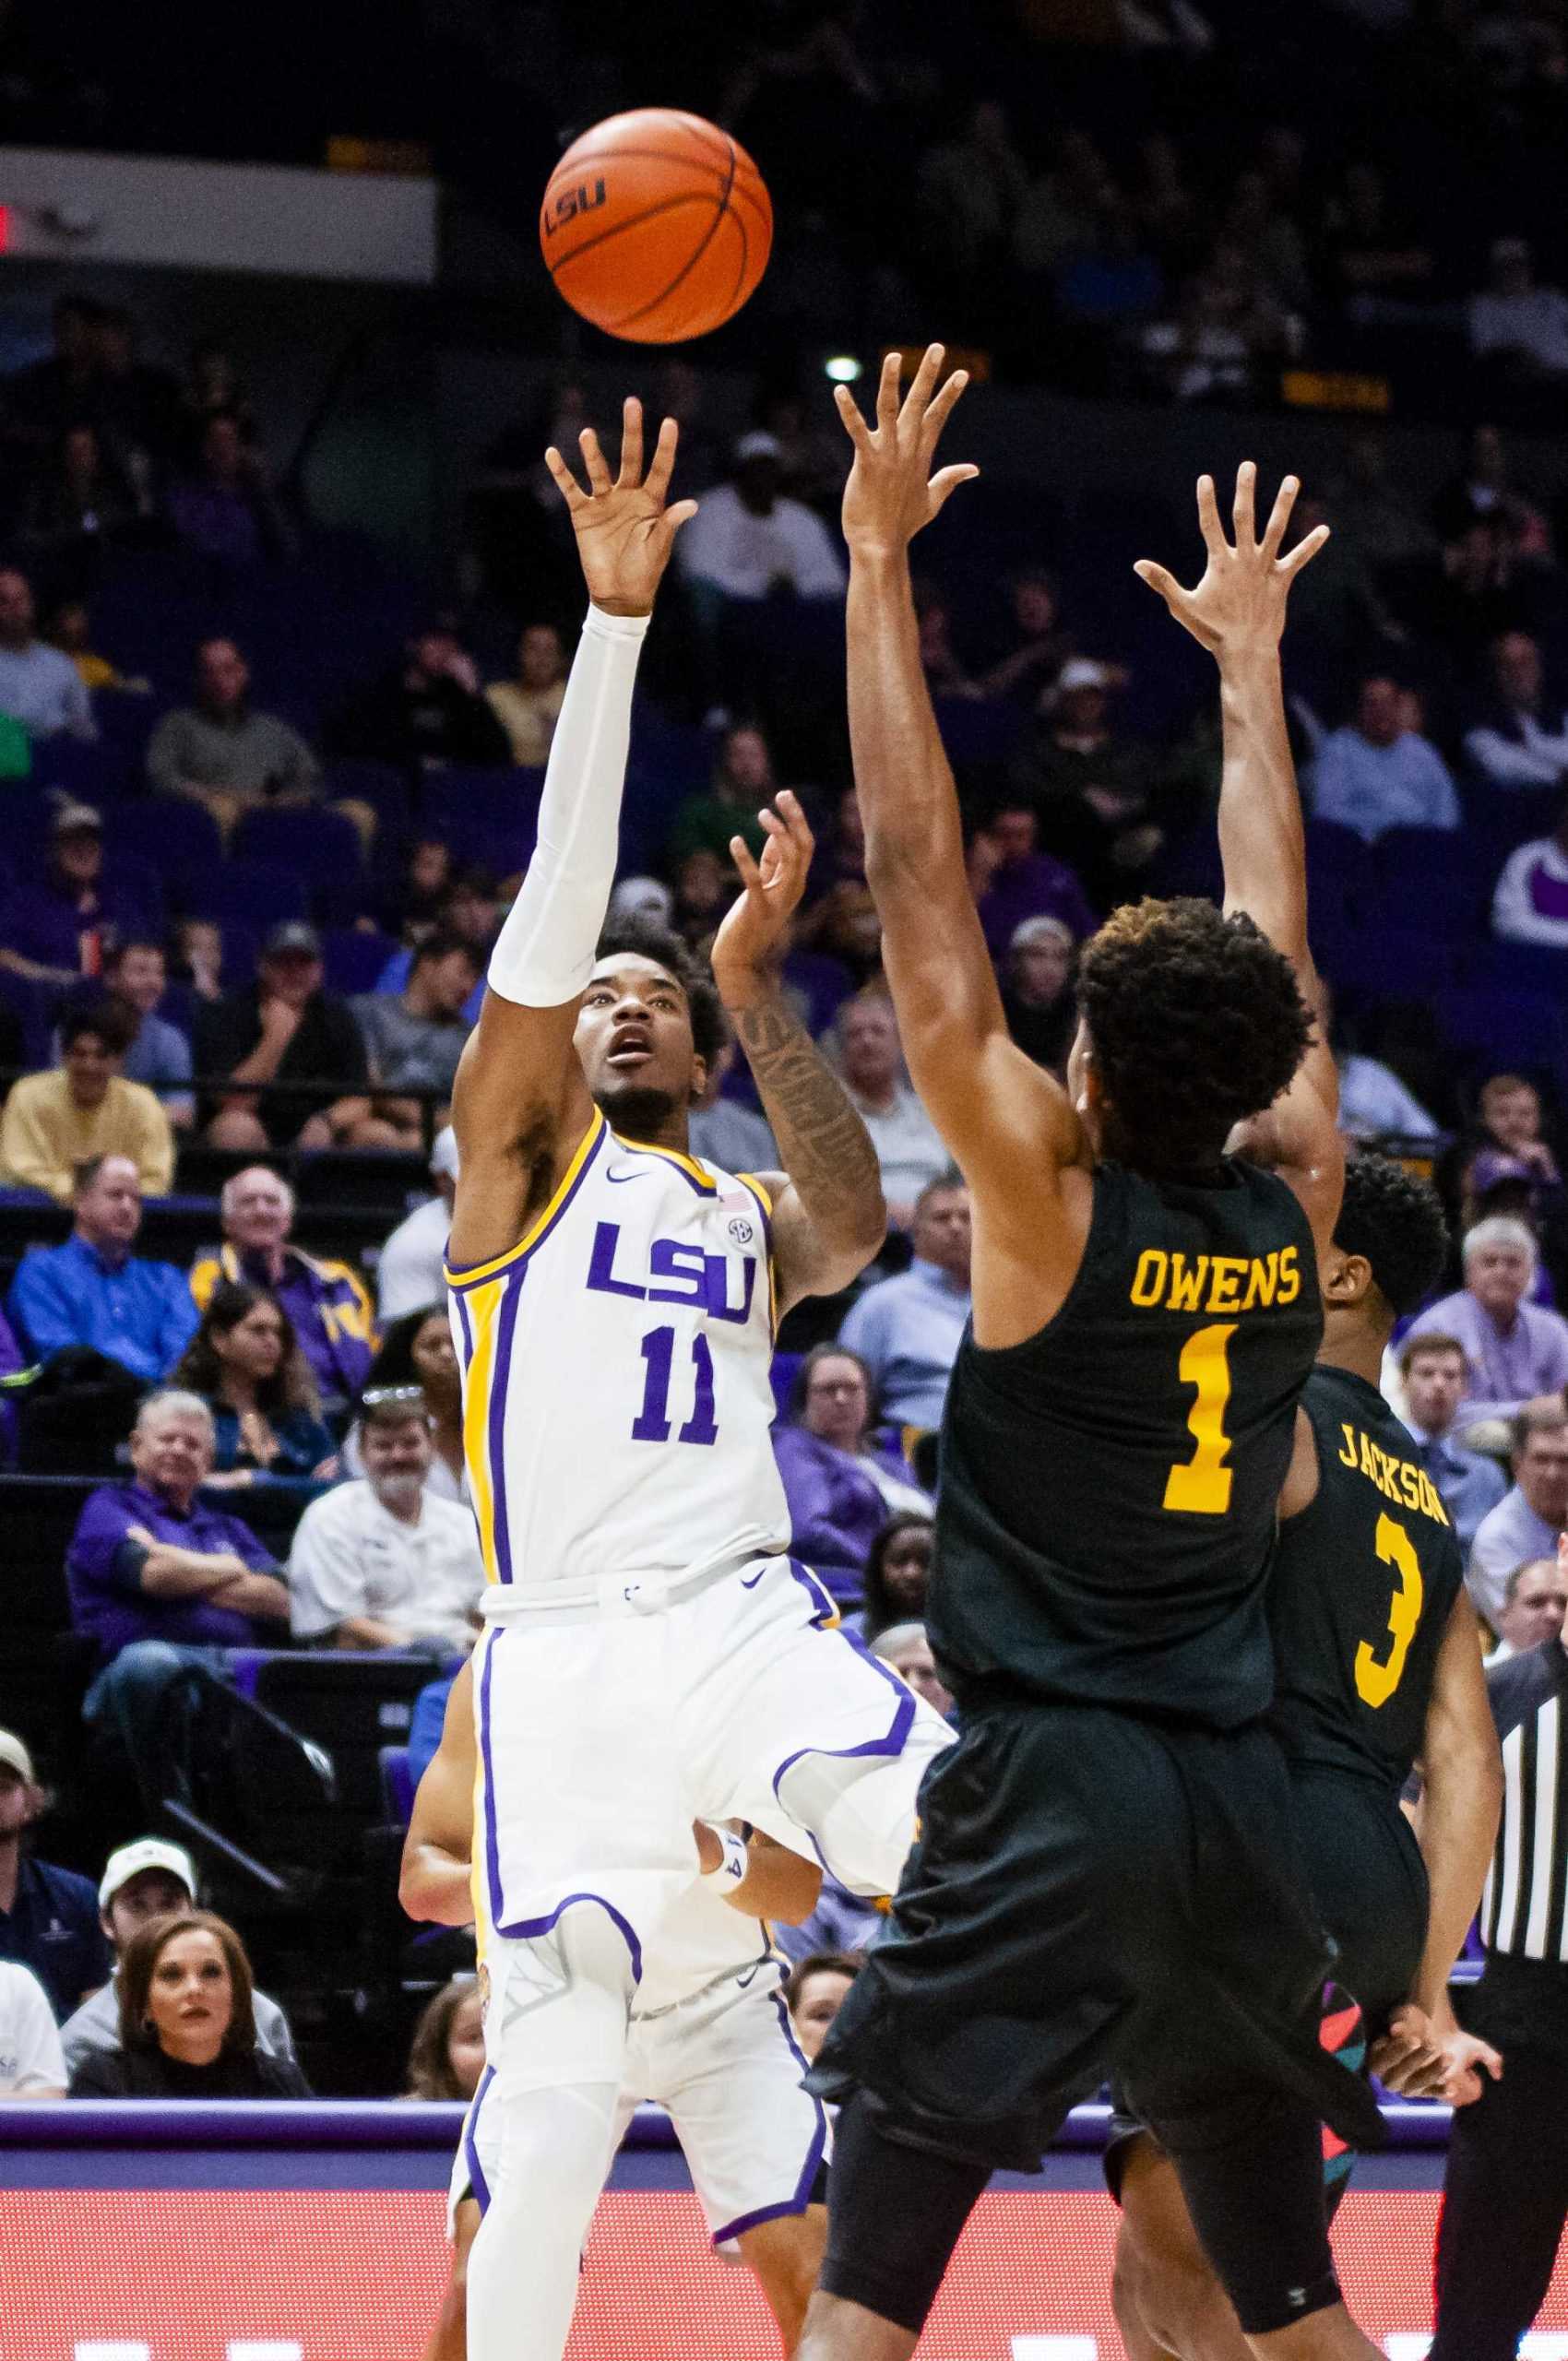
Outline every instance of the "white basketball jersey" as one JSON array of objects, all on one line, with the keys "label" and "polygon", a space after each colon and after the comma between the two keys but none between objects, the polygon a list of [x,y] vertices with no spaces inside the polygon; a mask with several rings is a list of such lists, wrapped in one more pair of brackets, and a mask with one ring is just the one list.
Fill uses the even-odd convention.
[{"label": "white basketball jersey", "polygon": [[488,1580],[486,1615],[505,1618],[509,1604],[593,1602],[606,1578],[633,1572],[675,1577],[787,1548],[790,1523],[768,1435],[776,1409],[770,1382],[774,1319],[769,1205],[763,1189],[671,1151],[623,1141],[597,1111],[552,1202],[515,1250],[469,1270],[449,1268],[450,1314],[463,1378],[465,1458]]}]

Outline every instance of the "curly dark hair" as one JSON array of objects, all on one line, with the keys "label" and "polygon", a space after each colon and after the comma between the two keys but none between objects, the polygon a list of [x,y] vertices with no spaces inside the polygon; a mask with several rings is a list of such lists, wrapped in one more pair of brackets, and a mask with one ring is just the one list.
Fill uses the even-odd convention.
[{"label": "curly dark hair", "polygon": [[1232,1127],[1266,1109],[1289,1085],[1313,1036],[1313,1022],[1289,962],[1245,913],[1224,914],[1207,899],[1146,899],[1117,910],[1084,948],[1078,981],[1079,1006],[1090,1038],[1118,1153],[1137,1168],[1158,1171],[1195,1170],[1218,1162]]},{"label": "curly dark hair", "polygon": [[1414,1310],[1440,1281],[1447,1261],[1449,1236],[1441,1200],[1431,1186],[1386,1156],[1364,1151],[1348,1162],[1342,1204],[1333,1234],[1334,1243],[1345,1253],[1365,1257],[1376,1286],[1396,1318]]},{"label": "curly dark hair", "polygon": [[596,949],[596,960],[624,953],[648,958],[666,969],[685,992],[690,1013],[695,1053],[710,1064],[729,1042],[729,1029],[719,995],[708,968],[696,958],[680,935],[649,918],[631,917],[604,928]]}]

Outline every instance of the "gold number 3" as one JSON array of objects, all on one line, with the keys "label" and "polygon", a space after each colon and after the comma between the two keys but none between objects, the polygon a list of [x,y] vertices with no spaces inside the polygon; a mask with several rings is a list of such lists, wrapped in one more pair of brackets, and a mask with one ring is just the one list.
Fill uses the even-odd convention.
[{"label": "gold number 3", "polygon": [[1223,1425],[1231,1386],[1227,1350],[1237,1323],[1215,1323],[1194,1331],[1182,1349],[1178,1369],[1182,1383],[1194,1387],[1196,1396],[1187,1421],[1196,1447],[1190,1461],[1171,1466],[1162,1503],[1166,1510],[1223,1516],[1229,1508],[1232,1477],[1227,1463],[1230,1445]]},{"label": "gold number 3", "polygon": [[1385,1513],[1380,1515],[1375,1535],[1375,1552],[1380,1562],[1396,1568],[1400,1580],[1390,1603],[1388,1623],[1392,1642],[1386,1661],[1379,1661],[1372,1644],[1364,1640],[1358,1648],[1354,1669],[1358,1693],[1371,1707],[1381,1708],[1395,1694],[1402,1677],[1409,1648],[1419,1625],[1423,1605],[1423,1582],[1415,1548],[1406,1529]]}]

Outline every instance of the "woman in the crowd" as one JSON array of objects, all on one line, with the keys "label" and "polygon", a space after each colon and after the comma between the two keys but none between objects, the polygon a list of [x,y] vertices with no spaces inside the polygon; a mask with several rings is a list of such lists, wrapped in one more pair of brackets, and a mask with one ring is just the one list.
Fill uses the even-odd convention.
[{"label": "woman in the crowd", "polygon": [[312,2093],[298,2064],[258,2049],[254,2017],[252,1971],[243,1943],[232,1927],[213,1914],[194,1909],[149,1921],[126,1945],[119,1971],[119,2046],[87,2053],[71,2075],[70,2097],[225,2100],[250,2098],[308,2098]]},{"label": "woman in the crowd", "polygon": [[416,2024],[408,2062],[406,2096],[411,2099],[469,2103],[476,2089],[485,2063],[481,1987],[473,1975],[455,1975],[428,2003]]},{"label": "woman in the crowd", "polygon": [[839,1598],[860,1597],[868,1553],[891,1510],[929,1513],[930,1502],[903,1457],[876,1438],[874,1394],[870,1372],[858,1356],[828,1342],[813,1348],[802,1364],[791,1396],[790,1422],[773,1429],[774,1451],[791,1515],[795,1547]]},{"label": "woman in the crowd", "polygon": [[322,1418],[314,1380],[288,1313],[267,1292],[248,1285],[221,1281],[213,1290],[198,1327],[171,1382],[203,1396],[212,1412],[216,1439],[215,1477],[221,1481],[249,1484],[265,1477],[332,1481],[342,1472],[334,1437]]},{"label": "woman in the crowd", "polygon": [[1077,946],[1073,931],[1062,919],[1043,914],[1025,919],[1011,934],[1002,982],[1004,1008],[1010,1037],[1035,1062],[1063,1076],[1076,1026],[1075,969]]},{"label": "woman in the crowd", "polygon": [[[433,1304],[409,1313],[388,1325],[362,1390],[365,1395],[405,1391],[421,1393],[430,1420],[434,1451],[425,1488],[440,1498],[459,1501],[466,1498],[462,1430],[461,1381],[445,1307]],[[359,1472],[357,1445],[351,1434],[345,1456],[351,1472]]]},{"label": "woman in the crowd", "polygon": [[929,1513],[899,1512],[888,1518],[871,1547],[864,1570],[861,1634],[869,1643],[892,1626],[908,1621],[923,1621],[934,1556],[934,1524]]},{"label": "woman in the crowd", "polygon": [[863,1963],[860,1952],[842,1951],[820,1951],[807,1954],[795,1964],[782,1989],[795,2043],[809,2062],[815,2061],[830,2027]]}]

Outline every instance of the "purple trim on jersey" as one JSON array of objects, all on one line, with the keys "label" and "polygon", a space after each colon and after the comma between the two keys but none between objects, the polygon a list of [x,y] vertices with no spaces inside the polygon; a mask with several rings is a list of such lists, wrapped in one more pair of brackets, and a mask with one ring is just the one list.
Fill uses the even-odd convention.
[{"label": "purple trim on jersey", "polygon": [[493,1796],[493,1777],[490,1741],[490,1688],[493,1654],[502,1633],[493,1625],[481,1642],[483,1655],[478,1687],[478,1736],[483,1774],[486,1877],[492,1928],[498,1928],[503,1904],[499,1863],[498,1835]]},{"label": "purple trim on jersey", "polygon": [[[822,2165],[826,2144],[827,2119],[824,2105],[813,2095],[812,2100],[815,2115],[815,2129],[794,2192],[789,2199],[752,2211],[726,2224],[713,2233],[711,2242],[716,2248],[770,2220],[802,2214],[813,2201],[811,2194]],[[785,2039],[803,2080],[809,2069],[807,2061],[795,2040],[786,2007],[779,1994],[771,1995]]]},{"label": "purple trim on jersey", "polygon": [[498,1583],[506,1586],[514,1580],[508,1532],[505,1461],[504,1443],[510,1362],[521,1294],[528,1272],[519,1265],[515,1274],[506,1274],[498,1316],[495,1362],[491,1377],[487,1420],[487,1440],[492,1494],[492,1523]]},{"label": "purple trim on jersey", "polygon": [[813,1626],[821,1630],[833,1623],[839,1614],[839,1608],[821,1579],[810,1569],[791,1556],[786,1560],[792,1578],[804,1589],[814,1607]]},{"label": "purple trim on jersey", "polygon": [[516,1249],[475,1265],[455,1266],[446,1259],[443,1264],[449,1287],[461,1298],[461,1290],[524,1268],[567,1213],[606,1141],[612,1136],[607,1121],[600,1115],[600,1128],[572,1183],[524,1252]]},{"label": "purple trim on jersey", "polygon": [[463,2145],[471,2192],[482,2213],[487,2211],[490,2203],[490,2191],[479,2160],[476,2137],[481,2106],[496,2071],[493,2067],[486,2063],[464,2123]]},{"label": "purple trim on jersey", "polygon": [[642,1951],[639,1939],[625,1916],[604,1897],[588,1891],[578,1891],[564,1896],[553,1910],[538,1918],[504,1923],[500,1915],[503,1906],[493,1762],[491,1758],[489,1694],[493,1655],[501,1635],[494,1628],[484,1641],[484,1660],[479,1681],[478,1735],[483,1774],[486,1870],[492,1932],[507,1940],[527,1940],[551,1932],[565,1911],[577,1903],[591,1902],[603,1908],[628,1945],[635,1984],[641,1982]]},{"label": "purple trim on jersey", "polygon": [[[772,1777],[772,1791],[783,1809],[779,1790],[784,1778],[796,1762],[812,1753],[840,1760],[876,1756],[896,1759],[901,1754],[914,1718],[917,1700],[900,1678],[870,1652],[858,1635],[841,1628],[825,1635],[846,1642],[894,1690],[899,1700],[889,1731],[881,1738],[867,1740],[850,1748],[832,1749],[808,1746],[799,1749],[780,1764]],[[826,1874],[832,1875],[832,1869],[811,1829],[802,1828]],[[789,1560],[792,1570],[796,1561]]]},{"label": "purple trim on jersey", "polygon": [[454,1299],[457,1306],[460,1329],[463,1358],[463,1377],[467,1377],[473,1352],[473,1342],[470,1320],[466,1299],[462,1295],[457,1295]]},{"label": "purple trim on jersey", "polygon": [[675,1159],[676,1151],[661,1151],[650,1145],[629,1143],[614,1134],[619,1150],[629,1155],[650,1154],[656,1161],[682,1178],[695,1194],[709,1199],[717,1199],[719,1193],[717,1182],[710,1179],[700,1180]]}]

